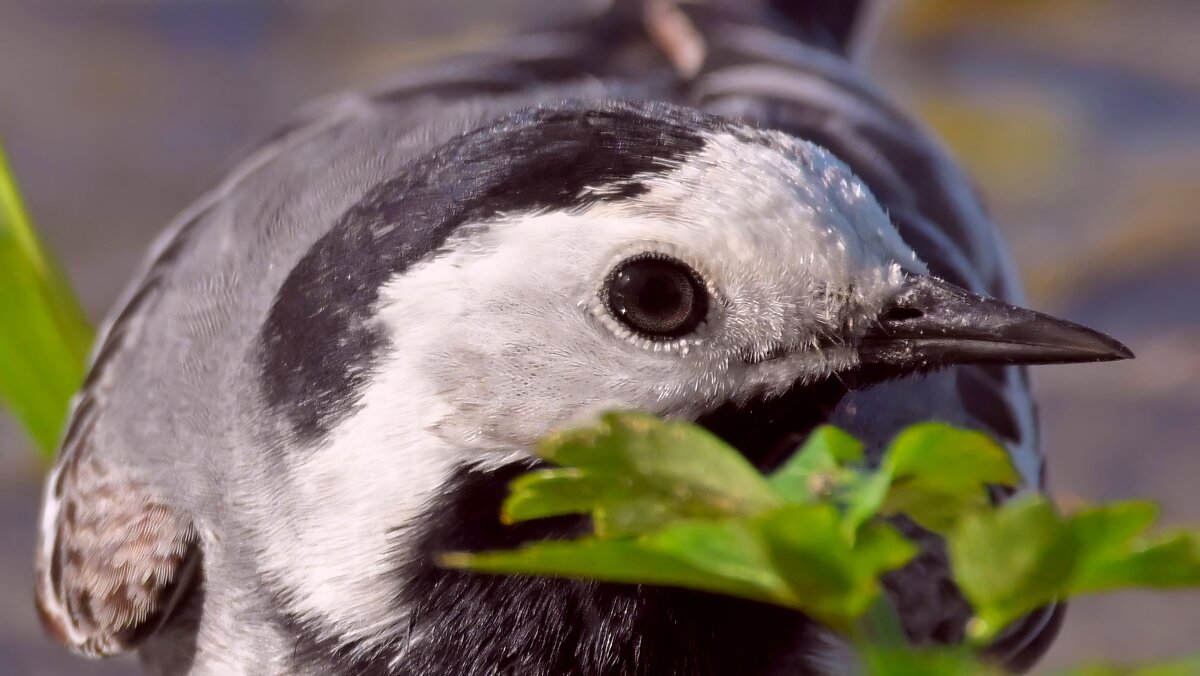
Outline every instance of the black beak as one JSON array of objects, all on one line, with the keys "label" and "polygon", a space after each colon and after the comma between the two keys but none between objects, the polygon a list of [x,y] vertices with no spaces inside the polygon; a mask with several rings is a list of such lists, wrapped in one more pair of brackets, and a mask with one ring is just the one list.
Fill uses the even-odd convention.
[{"label": "black beak", "polygon": [[863,366],[880,366],[904,369],[923,369],[959,363],[1036,364],[1107,361],[1133,358],[1133,353],[1120,342],[1087,327],[970,292],[934,277],[911,277],[885,307],[876,326],[865,335],[858,348]]}]

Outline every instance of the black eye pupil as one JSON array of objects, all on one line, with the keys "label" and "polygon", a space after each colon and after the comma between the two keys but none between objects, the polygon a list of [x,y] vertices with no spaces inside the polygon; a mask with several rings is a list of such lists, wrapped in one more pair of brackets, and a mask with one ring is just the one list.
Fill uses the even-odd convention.
[{"label": "black eye pupil", "polygon": [[691,333],[707,316],[707,293],[697,274],[679,260],[662,257],[634,258],[621,264],[610,276],[606,292],[608,306],[613,315],[638,333],[654,338],[676,338]]}]

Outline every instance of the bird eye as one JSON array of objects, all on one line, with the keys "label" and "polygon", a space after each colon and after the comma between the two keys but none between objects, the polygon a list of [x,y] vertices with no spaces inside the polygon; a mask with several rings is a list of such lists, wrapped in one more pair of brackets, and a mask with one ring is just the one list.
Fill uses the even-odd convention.
[{"label": "bird eye", "polygon": [[693,269],[677,259],[660,254],[646,254],[625,260],[610,273],[603,292],[603,299],[612,315],[635,332],[651,339],[668,339],[681,337],[693,331],[707,316],[709,303],[707,289],[702,279]]}]

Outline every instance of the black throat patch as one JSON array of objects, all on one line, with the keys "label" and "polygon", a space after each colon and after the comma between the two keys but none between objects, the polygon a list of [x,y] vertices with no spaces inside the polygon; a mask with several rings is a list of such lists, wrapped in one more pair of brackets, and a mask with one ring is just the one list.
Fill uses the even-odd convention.
[{"label": "black throat patch", "polygon": [[484,221],[498,214],[581,208],[597,201],[627,199],[645,190],[635,178],[665,172],[705,146],[703,133],[730,129],[732,123],[695,111],[660,104],[575,102],[520,112],[458,137],[412,163],[399,175],[374,187],[321,238],[296,265],[279,291],[260,335],[261,383],[266,403],[285,419],[296,440],[310,443],[322,437],[352,410],[388,339],[372,320],[380,287],[391,277],[436,254],[460,225]]}]

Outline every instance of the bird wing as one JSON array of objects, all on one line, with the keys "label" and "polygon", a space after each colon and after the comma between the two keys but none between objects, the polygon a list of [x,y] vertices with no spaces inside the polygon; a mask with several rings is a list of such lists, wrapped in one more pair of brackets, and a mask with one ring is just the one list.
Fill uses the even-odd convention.
[{"label": "bird wing", "polygon": [[[134,478],[128,470],[84,449],[72,453],[69,461],[58,465],[52,476],[43,513],[43,528],[37,558],[36,599],[40,617],[49,634],[74,651],[85,656],[106,656],[128,651],[156,630],[167,618],[193,580],[199,558],[195,533],[188,515],[150,487]],[[77,416],[87,426],[87,413]]]}]

